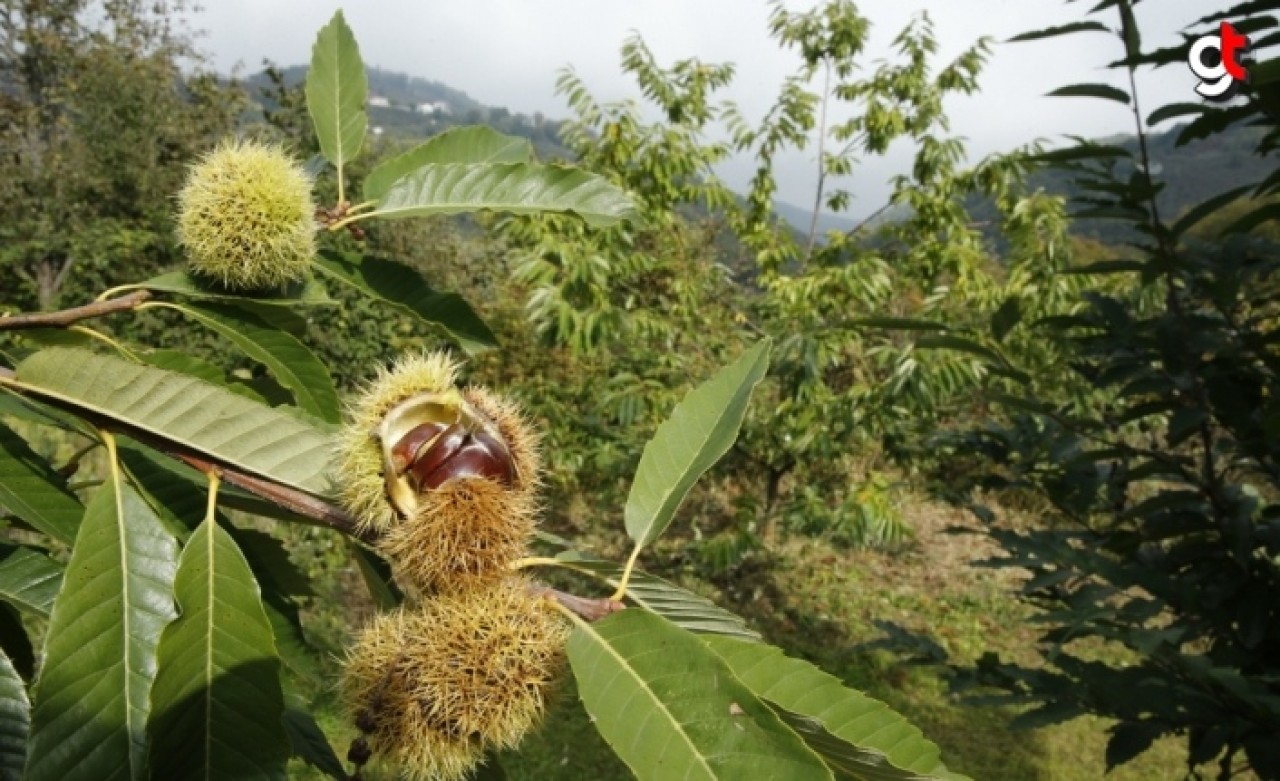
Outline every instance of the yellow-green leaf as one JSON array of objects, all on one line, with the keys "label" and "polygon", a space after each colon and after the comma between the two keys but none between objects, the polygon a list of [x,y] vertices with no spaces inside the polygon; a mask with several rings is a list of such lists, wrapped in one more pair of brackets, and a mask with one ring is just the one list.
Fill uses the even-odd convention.
[{"label": "yellow-green leaf", "polygon": [[580,624],[568,641],[568,654],[581,697],[599,732],[640,781],[741,781],[748,778],[774,781],[820,781],[834,777],[821,760],[731,673],[725,664],[694,636],[648,611],[628,609],[591,624]]}]

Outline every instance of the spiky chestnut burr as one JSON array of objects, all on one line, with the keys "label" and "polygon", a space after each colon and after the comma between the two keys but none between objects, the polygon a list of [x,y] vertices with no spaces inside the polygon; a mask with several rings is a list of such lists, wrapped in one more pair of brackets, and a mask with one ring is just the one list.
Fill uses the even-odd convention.
[{"label": "spiky chestnut burr", "polygon": [[190,270],[197,276],[208,278],[231,290],[259,290],[277,288],[304,277],[315,253],[315,208],[311,196],[312,181],[300,165],[279,147],[250,141],[225,141],[193,166],[178,197],[178,237],[185,249]]},{"label": "spiky chestnut burr", "polygon": [[469,582],[502,577],[509,563],[525,554],[533,532],[539,467],[535,435],[514,405],[481,388],[456,389],[456,367],[442,352],[404,357],[391,370],[384,370],[356,401],[340,439],[344,502],[366,528],[379,532],[378,548],[392,561],[402,579],[423,592],[465,588]]},{"label": "spiky chestnut burr", "polygon": [[429,597],[416,606],[376,617],[365,629],[346,661],[343,679],[344,700],[374,757],[395,765],[412,781],[450,781],[464,777],[481,762],[487,749],[513,749],[542,716],[548,692],[561,667],[568,625],[533,594],[523,578],[509,578],[457,593]]}]

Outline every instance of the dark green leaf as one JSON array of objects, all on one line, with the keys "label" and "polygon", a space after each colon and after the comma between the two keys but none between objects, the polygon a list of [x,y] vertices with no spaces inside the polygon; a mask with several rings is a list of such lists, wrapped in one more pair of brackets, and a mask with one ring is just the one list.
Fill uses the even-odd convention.
[{"label": "dark green leaf", "polygon": [[364,66],[353,34],[339,9],[328,24],[317,33],[305,85],[306,101],[322,154],[340,171],[360,152],[368,122],[365,106],[368,88]]},{"label": "dark green leaf", "polygon": [[64,479],[19,436],[5,425],[0,424],[0,506],[40,531],[61,542],[71,544],[84,509],[74,495],[66,489]]},{"label": "dark green leaf", "polygon": [[1127,722],[1114,727],[1106,748],[1106,763],[1108,773],[1118,766],[1131,760],[1148,749],[1163,731],[1159,726],[1146,722]]},{"label": "dark green leaf", "polygon": [[952,335],[930,335],[919,338],[915,343],[916,347],[922,349],[943,349],[959,351],[983,358],[995,366],[1004,366],[1008,363],[1003,356],[994,350],[969,339]]},{"label": "dark green leaf", "polygon": [[1105,24],[1095,21],[1082,21],[1023,33],[1010,38],[1006,42],[1021,42],[1042,39],[1081,32],[1112,32]]},{"label": "dark green leaf", "polygon": [[1134,155],[1131,151],[1121,146],[1082,141],[1073,145],[1040,153],[1029,157],[1034,162],[1057,164],[1087,160],[1127,159]]},{"label": "dark green leaf", "polygon": [[389,565],[375,554],[353,541],[349,541],[349,550],[356,562],[357,566],[375,604],[382,610],[390,610],[396,608],[401,602],[403,598],[395,584]]},{"label": "dark green leaf", "polygon": [[63,565],[44,554],[28,548],[9,549],[0,560],[0,598],[22,609],[43,617],[48,617],[61,585],[64,571]]},{"label": "dark green leaf", "polygon": [[696,638],[648,611],[628,609],[591,624],[580,623],[568,641],[568,654],[582,700],[600,733],[640,781],[740,781],[744,779],[815,781],[832,778],[831,772],[778,717],[733,675],[723,662]]},{"label": "dark green leaf", "polygon": [[290,745],[282,723],[284,701],[272,631],[253,574],[233,539],[214,520],[206,519],[190,538],[180,558],[173,590],[182,615],[165,630],[159,646],[159,668],[152,697],[153,713],[148,728],[152,772],[155,778],[213,781],[273,781],[284,778]]},{"label": "dark green leaf", "polygon": [[12,662],[21,677],[29,681],[34,677],[35,671],[36,654],[19,611],[8,603],[0,603],[0,647]]},{"label": "dark green leaf", "polygon": [[145,779],[145,728],[157,666],[156,651],[161,632],[174,615],[172,592],[178,543],[142,499],[125,483],[115,464],[110,465],[111,473],[89,502],[49,621],[40,676],[34,691],[31,736],[25,777],[31,781],[99,781],[106,778]]},{"label": "dark green leaf", "polygon": [[1069,85],[1055,90],[1046,95],[1051,96],[1090,97],[1105,99],[1127,104],[1131,101],[1129,94],[1123,90],[1106,84],[1089,83]]},{"label": "dark green leaf", "polygon": [[322,285],[313,279],[307,279],[293,284],[277,295],[264,295],[256,293],[250,298],[231,291],[222,290],[195,278],[183,271],[175,271],[163,274],[130,287],[159,292],[170,293],[186,298],[234,303],[250,302],[257,304],[276,306],[320,305],[334,305],[338,303],[330,297]]},{"label": "dark green leaf", "polygon": [[348,781],[349,777],[323,732],[311,714],[305,710],[295,707],[289,707],[284,711],[282,722],[294,756],[300,758],[313,767],[338,781]]},{"label": "dark green leaf", "polygon": [[399,179],[389,188],[371,216],[387,219],[466,213],[484,210],[517,214],[574,213],[594,227],[603,227],[634,216],[634,206],[628,195],[601,176],[568,166],[519,163],[486,163],[482,164],[441,164],[422,168]]},{"label": "dark green leaf", "polygon": [[1126,58],[1132,62],[1137,61],[1141,56],[1141,40],[1139,26],[1134,15],[1130,0],[1116,0],[1122,23],[1122,33],[1126,51]]},{"label": "dark green leaf", "polygon": [[1176,237],[1181,236],[1203,219],[1236,200],[1250,190],[1254,185],[1244,185],[1219,194],[1201,202],[1190,209],[1175,222],[1171,229],[1171,234]]},{"label": "dark green leaf", "polygon": [[251,358],[267,366],[278,382],[292,393],[299,407],[325,421],[336,424],[341,418],[337,393],[326,367],[300,340],[251,313],[229,306],[190,303],[167,305],[226,337]]},{"label": "dark green leaf", "polygon": [[533,147],[527,139],[504,135],[485,125],[452,128],[401,154],[384,161],[374,168],[364,180],[363,191],[365,200],[378,201],[398,179],[426,165],[492,163],[528,163],[533,161]]},{"label": "dark green leaf", "polygon": [[1016,297],[1010,297],[992,314],[990,322],[993,337],[998,341],[1002,341],[1007,335],[1021,320],[1021,300]]},{"label": "dark green leaf", "polygon": [[687,394],[644,447],[625,508],[625,524],[628,535],[640,546],[649,545],[667,528],[679,506],[697,479],[719,460],[735,441],[754,387],[763,378],[768,365],[770,342],[766,339],[744,353],[739,359]]},{"label": "dark green leaf", "polygon": [[1189,115],[1201,115],[1214,110],[1211,107],[1197,103],[1176,103],[1167,105],[1155,110],[1148,116],[1146,121],[1148,126],[1153,126],[1163,121]]},{"label": "dark green leaf", "polygon": [[316,261],[316,267],[332,278],[385,302],[428,325],[440,329],[468,353],[475,354],[496,346],[496,337],[460,295],[433,291],[419,273],[408,267],[392,261],[368,257],[361,259],[323,251]]}]

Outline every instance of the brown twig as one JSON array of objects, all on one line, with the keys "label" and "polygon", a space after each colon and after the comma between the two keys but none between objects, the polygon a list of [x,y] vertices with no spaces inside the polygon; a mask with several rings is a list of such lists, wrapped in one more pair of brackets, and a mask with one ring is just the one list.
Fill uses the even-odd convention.
[{"label": "brown twig", "polygon": [[532,595],[550,598],[566,609],[577,615],[587,622],[594,622],[606,617],[611,614],[625,609],[625,605],[621,602],[607,598],[593,598],[583,597],[557,590],[541,584],[532,584],[529,588]]},{"label": "brown twig", "polygon": [[312,495],[204,458],[187,452],[176,451],[170,442],[161,451],[205,474],[216,471],[225,482],[248,491],[274,504],[365,542],[374,542],[377,535],[370,530],[362,529],[355,517],[341,508]]},{"label": "brown twig", "polygon": [[132,309],[151,298],[152,294],[147,290],[138,290],[123,296],[54,312],[24,313],[5,316],[0,316],[0,330],[67,327],[80,321]]}]

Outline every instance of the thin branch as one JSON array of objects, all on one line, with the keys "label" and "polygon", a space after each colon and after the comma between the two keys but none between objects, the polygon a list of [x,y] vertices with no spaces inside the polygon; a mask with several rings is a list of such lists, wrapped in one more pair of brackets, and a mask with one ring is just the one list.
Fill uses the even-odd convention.
[{"label": "thin branch", "polygon": [[892,201],[888,201],[861,221],[851,229],[845,232],[847,237],[852,237],[859,232],[870,223],[894,205]]},{"label": "thin branch", "polygon": [[368,543],[376,541],[377,535],[371,530],[363,529],[355,517],[343,509],[312,495],[207,459],[190,453],[175,450],[170,443],[160,451],[208,475],[217,473],[225,483],[241,488],[277,505],[347,535]]},{"label": "thin branch", "polygon": [[152,294],[147,290],[139,290],[122,297],[104,301],[98,301],[88,304],[59,311],[49,312],[16,314],[0,317],[0,330],[9,330],[39,328],[63,328],[84,320],[133,309],[150,298]]},{"label": "thin branch", "polygon": [[545,597],[562,611],[573,615],[589,623],[595,622],[613,613],[626,609],[622,603],[613,599],[581,597],[538,584],[531,584],[529,590],[535,596]]},{"label": "thin branch", "polygon": [[814,207],[808,234],[806,259],[811,258],[815,247],[819,214],[821,209],[826,173],[826,165],[824,156],[827,127],[827,110],[830,97],[831,66],[830,61],[826,59],[822,102],[820,106],[820,116],[818,130],[818,178],[814,202]]},{"label": "thin branch", "polygon": [[[178,442],[82,407],[74,403],[52,396],[45,396],[38,393],[33,393],[45,404],[72,412],[101,429],[126,435],[160,452],[185,463],[207,475],[217,471],[226,483],[245,489],[266,500],[308,519],[365,542],[374,542],[378,536],[371,530],[363,529],[356,518],[341,507],[308,493],[244,471],[233,465],[211,459],[205,454]],[[23,394],[34,390],[17,382],[13,371],[0,366],[0,377],[11,390]]]}]

